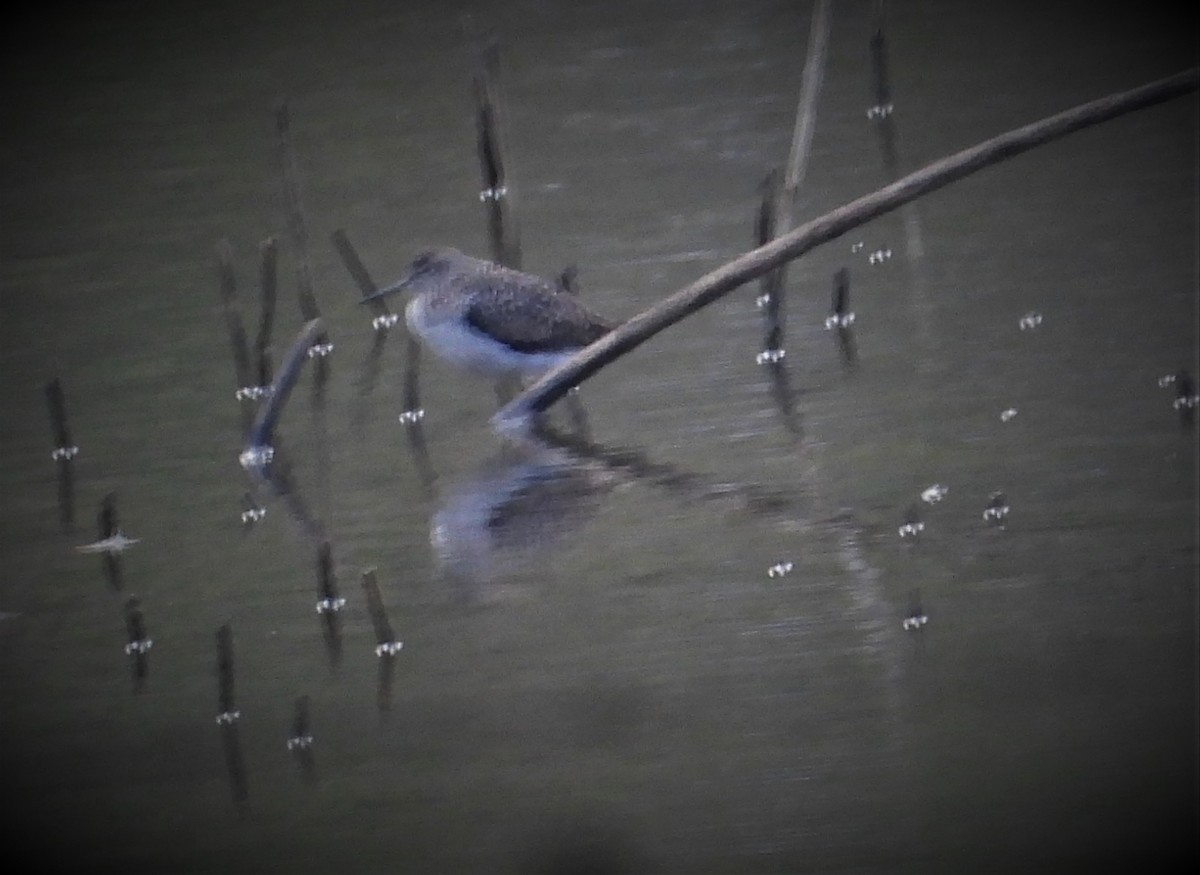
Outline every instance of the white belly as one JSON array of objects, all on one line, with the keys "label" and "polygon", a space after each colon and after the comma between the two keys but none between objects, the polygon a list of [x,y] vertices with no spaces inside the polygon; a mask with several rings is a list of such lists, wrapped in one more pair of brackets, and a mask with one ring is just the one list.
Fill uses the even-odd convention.
[{"label": "white belly", "polygon": [[480,374],[495,376],[516,375],[524,377],[537,376],[570,358],[573,352],[539,353],[519,353],[473,329],[462,318],[429,311],[422,298],[416,297],[406,306],[406,321],[411,331],[442,358],[461,368]]}]

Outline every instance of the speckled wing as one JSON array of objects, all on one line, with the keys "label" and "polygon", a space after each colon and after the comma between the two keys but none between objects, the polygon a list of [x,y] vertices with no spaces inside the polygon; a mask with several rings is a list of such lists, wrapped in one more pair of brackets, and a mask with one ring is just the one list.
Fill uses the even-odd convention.
[{"label": "speckled wing", "polygon": [[560,292],[537,277],[516,272],[498,271],[473,277],[462,291],[467,299],[466,320],[473,327],[520,353],[551,353],[573,350],[586,346],[611,331],[613,325],[592,313],[572,295]]}]

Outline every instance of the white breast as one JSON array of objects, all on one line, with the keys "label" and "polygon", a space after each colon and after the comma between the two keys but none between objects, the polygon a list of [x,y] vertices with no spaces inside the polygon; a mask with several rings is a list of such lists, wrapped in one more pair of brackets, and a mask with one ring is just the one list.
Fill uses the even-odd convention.
[{"label": "white breast", "polygon": [[519,353],[469,326],[461,315],[429,307],[426,298],[419,296],[412,299],[406,307],[406,321],[410,329],[439,356],[457,366],[476,373],[497,376],[512,374],[528,377],[537,376],[570,358],[572,352],[538,353]]}]

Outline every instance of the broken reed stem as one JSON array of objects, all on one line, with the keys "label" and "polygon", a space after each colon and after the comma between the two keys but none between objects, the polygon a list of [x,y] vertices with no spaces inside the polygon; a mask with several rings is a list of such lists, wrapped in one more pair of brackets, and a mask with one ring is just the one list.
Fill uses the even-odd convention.
[{"label": "broken reed stem", "polygon": [[776,233],[783,233],[791,228],[799,189],[805,177],[815,126],[815,109],[823,78],[824,61],[830,28],[830,0],[818,0],[814,7],[812,20],[793,137],[783,185],[784,196],[781,200],[781,208],[776,224]]}]

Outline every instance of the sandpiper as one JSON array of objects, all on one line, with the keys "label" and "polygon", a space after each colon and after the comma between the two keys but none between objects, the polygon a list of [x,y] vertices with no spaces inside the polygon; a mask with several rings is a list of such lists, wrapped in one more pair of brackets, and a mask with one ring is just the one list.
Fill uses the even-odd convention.
[{"label": "sandpiper", "polygon": [[404,290],[413,294],[405,310],[407,326],[445,360],[474,373],[496,377],[534,378],[563,362],[613,329],[615,325],[591,312],[556,283],[482,259],[473,258],[453,248],[438,248],[419,253],[405,278],[362,300],[371,301]]}]

